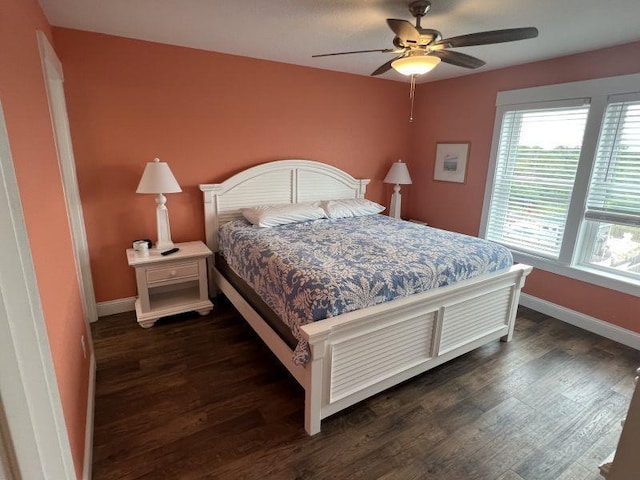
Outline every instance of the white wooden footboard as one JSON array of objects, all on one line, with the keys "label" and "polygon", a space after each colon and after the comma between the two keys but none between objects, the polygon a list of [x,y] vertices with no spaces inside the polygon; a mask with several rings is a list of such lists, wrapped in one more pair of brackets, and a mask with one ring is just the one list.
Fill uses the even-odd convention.
[{"label": "white wooden footboard", "polygon": [[383,390],[491,341],[500,338],[510,340],[513,331],[520,290],[531,267],[517,264],[506,272],[496,273],[462,282],[449,286],[303,326],[301,330],[311,346],[312,359],[307,368],[305,428],[312,435],[319,432],[322,419]]}]

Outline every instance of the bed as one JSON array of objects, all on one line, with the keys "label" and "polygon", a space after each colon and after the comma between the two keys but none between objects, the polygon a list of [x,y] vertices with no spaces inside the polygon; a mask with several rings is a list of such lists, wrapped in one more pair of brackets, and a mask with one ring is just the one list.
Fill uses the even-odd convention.
[{"label": "bed", "polygon": [[[520,291],[531,268],[525,265],[515,265],[437,288],[301,325],[296,333],[303,340],[306,356],[302,362],[294,344],[275,328],[271,317],[234,278],[233,269],[226,268],[224,262],[211,262],[210,268],[211,287],[225,295],[305,390],[305,429],[310,436],[320,432],[322,419],[377,393],[487,343],[498,339],[509,341],[512,337]],[[285,204],[364,197],[369,180],[358,179],[330,165],[307,160],[281,160],[252,167],[231,177],[223,183],[199,185],[204,194],[206,240],[209,247],[216,253],[220,251],[220,227],[233,227],[242,216],[241,209],[266,204]]]}]

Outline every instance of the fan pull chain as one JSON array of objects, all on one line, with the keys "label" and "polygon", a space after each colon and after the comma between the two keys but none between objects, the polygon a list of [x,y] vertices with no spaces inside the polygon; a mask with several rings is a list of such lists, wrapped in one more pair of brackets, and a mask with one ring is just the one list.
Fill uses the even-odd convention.
[{"label": "fan pull chain", "polygon": [[411,75],[410,97],[411,103],[410,112],[410,116],[409,121],[413,123],[413,110],[414,106],[415,88],[415,79],[416,75]]}]

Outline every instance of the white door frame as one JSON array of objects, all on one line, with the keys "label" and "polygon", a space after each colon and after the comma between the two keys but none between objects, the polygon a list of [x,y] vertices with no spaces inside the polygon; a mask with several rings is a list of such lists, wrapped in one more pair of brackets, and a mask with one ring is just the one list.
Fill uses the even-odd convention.
[{"label": "white door frame", "polygon": [[98,318],[90,265],[90,260],[83,213],[78,184],[63,85],[64,79],[62,65],[44,32],[38,30],[37,35],[44,74],[47,93],[63,187],[73,244],[76,268],[81,294],[84,313],[87,324],[87,336],[91,344],[91,335],[89,323],[95,322]]},{"label": "white door frame", "polygon": [[0,393],[6,418],[6,427],[20,478],[32,480],[48,479],[75,480],[76,476],[57,383],[27,235],[3,111],[0,103]]}]

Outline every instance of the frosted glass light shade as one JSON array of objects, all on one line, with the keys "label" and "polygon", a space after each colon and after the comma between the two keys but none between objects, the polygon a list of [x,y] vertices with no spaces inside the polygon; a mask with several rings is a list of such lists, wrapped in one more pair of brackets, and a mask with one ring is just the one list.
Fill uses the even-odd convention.
[{"label": "frosted glass light shade", "polygon": [[174,176],[166,162],[160,162],[157,157],[153,162],[148,162],[146,166],[136,191],[138,193],[158,194],[163,193],[176,193],[182,191]]},{"label": "frosted glass light shade", "polygon": [[407,76],[414,75],[421,75],[427,73],[437,66],[440,63],[441,59],[435,56],[426,55],[412,55],[400,58],[392,62],[391,66],[395,70],[400,73]]},{"label": "frosted glass light shade", "polygon": [[412,183],[406,164],[400,160],[397,162],[393,163],[384,180],[384,183],[399,184],[399,185],[408,184]]}]

